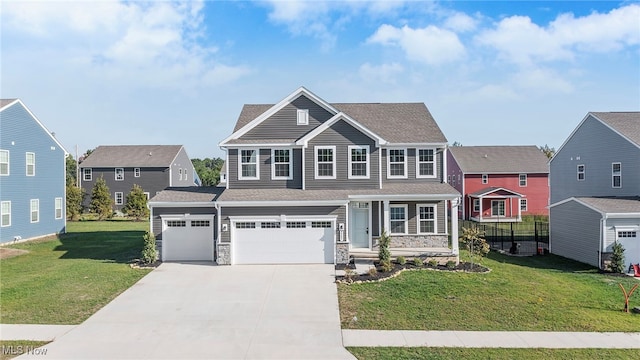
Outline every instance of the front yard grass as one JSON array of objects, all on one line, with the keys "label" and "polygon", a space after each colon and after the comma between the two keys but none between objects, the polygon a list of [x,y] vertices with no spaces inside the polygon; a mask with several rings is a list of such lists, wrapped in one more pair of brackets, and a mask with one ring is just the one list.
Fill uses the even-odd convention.
[{"label": "front yard grass", "polygon": [[[628,291],[638,280],[628,277],[599,274],[596,268],[553,255],[526,257],[512,257],[492,252],[481,263],[493,270],[488,273],[463,273],[425,270],[404,272],[400,276],[383,282],[347,285],[339,284],[338,289],[342,327],[351,329],[414,330],[555,331],[609,331],[638,332],[640,315],[623,312],[624,302],[618,283],[622,283]],[[640,292],[635,292],[630,299],[629,307],[640,306]],[[463,260],[468,253],[462,253]]]},{"label": "front yard grass", "polygon": [[0,322],[7,324],[23,323],[28,324],[79,324],[147,274],[150,270],[132,269],[128,263],[139,257],[143,244],[142,237],[149,226],[148,222],[106,221],[108,222],[89,221],[85,222],[68,222],[67,234],[15,245],[10,247],[29,251],[29,253],[0,261]]}]

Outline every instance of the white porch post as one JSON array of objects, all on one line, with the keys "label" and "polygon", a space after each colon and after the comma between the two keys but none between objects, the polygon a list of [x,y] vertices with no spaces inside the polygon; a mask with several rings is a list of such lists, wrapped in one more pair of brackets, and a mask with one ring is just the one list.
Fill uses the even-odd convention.
[{"label": "white porch post", "polygon": [[479,222],[482,222],[483,208],[483,197],[481,196],[477,199],[479,199],[479,206],[480,204],[479,211]]},{"label": "white porch post", "polygon": [[519,221],[523,220],[521,218],[521,211],[522,213],[521,204],[521,199],[523,198],[518,198],[518,205],[517,203],[518,211],[518,221]]},{"label": "white porch post", "polygon": [[451,230],[452,252],[455,255],[459,255],[458,232],[458,218],[457,214],[458,208],[461,199],[457,198],[452,200],[451,201],[451,214],[452,212],[451,221]]},{"label": "white porch post", "polygon": [[383,230],[386,231],[387,235],[389,235],[390,231],[389,227],[390,227],[390,206],[389,200],[384,200],[383,203],[383,222],[384,222],[382,226]]}]

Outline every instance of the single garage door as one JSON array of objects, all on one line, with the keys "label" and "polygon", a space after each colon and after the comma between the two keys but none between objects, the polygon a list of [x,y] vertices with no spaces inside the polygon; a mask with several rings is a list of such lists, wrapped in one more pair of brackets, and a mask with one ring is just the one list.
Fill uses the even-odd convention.
[{"label": "single garage door", "polygon": [[213,261],[214,253],[214,220],[213,216],[182,216],[180,217],[163,217],[162,252],[162,261]]},{"label": "single garage door", "polygon": [[331,220],[296,221],[289,220],[287,221],[239,221],[233,222],[232,247],[232,253],[234,260],[234,264],[275,264],[334,263],[334,253],[335,221]]}]

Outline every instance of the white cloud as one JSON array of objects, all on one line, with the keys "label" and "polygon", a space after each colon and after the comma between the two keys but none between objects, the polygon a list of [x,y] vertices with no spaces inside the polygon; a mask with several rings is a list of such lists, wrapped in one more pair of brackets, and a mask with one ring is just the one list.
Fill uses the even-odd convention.
[{"label": "white cloud", "polygon": [[378,43],[387,46],[397,46],[401,48],[410,60],[422,62],[431,65],[436,65],[459,60],[465,55],[465,49],[458,37],[454,32],[431,25],[423,28],[414,29],[406,25],[401,28],[386,24],[382,24],[377,30],[367,41],[369,43]]},{"label": "white cloud", "polygon": [[384,64],[378,66],[372,65],[368,62],[360,66],[359,70],[359,74],[361,78],[368,82],[377,81],[385,83],[395,84],[398,76],[404,72],[404,68],[398,63]]},{"label": "white cloud", "polygon": [[456,32],[466,32],[475,30],[477,26],[477,21],[472,17],[464,13],[457,12],[446,19],[443,26],[448,29],[452,30]]}]

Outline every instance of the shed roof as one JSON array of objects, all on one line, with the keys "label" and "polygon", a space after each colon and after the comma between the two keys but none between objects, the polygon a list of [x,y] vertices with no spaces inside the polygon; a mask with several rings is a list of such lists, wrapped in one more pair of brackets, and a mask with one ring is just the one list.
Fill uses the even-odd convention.
[{"label": "shed roof", "polygon": [[458,146],[450,147],[449,150],[464,173],[549,173],[548,158],[535,145],[529,146]]}]

